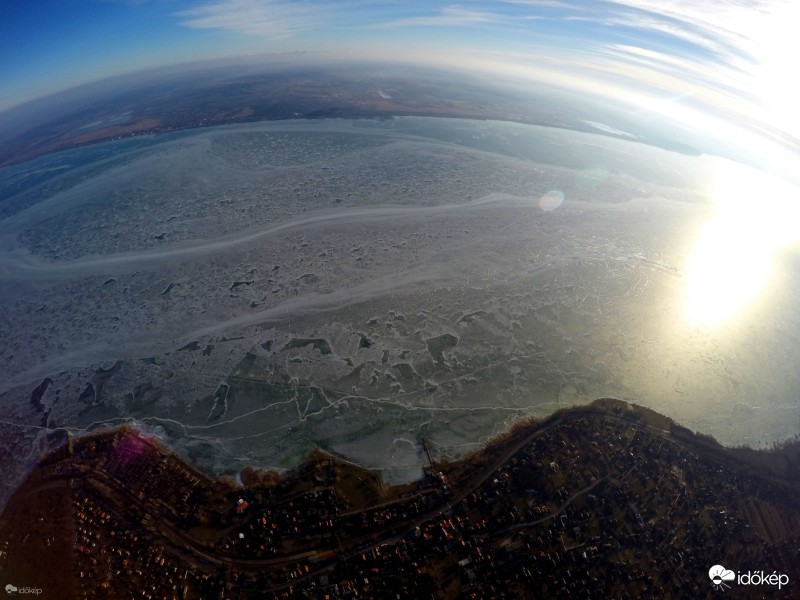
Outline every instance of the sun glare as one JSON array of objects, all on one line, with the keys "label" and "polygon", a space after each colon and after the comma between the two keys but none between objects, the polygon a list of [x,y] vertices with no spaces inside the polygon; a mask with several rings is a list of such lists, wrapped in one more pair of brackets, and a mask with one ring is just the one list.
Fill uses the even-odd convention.
[{"label": "sun glare", "polygon": [[794,136],[800,136],[800,120],[797,109],[800,98],[800,78],[797,73],[796,58],[800,49],[800,38],[797,33],[797,24],[800,17],[800,3],[790,0],[783,3],[775,3],[765,18],[755,20],[752,27],[754,44],[752,54],[756,61],[753,72],[755,83],[754,93],[759,97],[774,126],[779,130]]},{"label": "sun glare", "polygon": [[702,230],[690,255],[686,270],[686,310],[689,321],[698,326],[717,326],[731,319],[753,304],[766,288],[779,251],[798,239],[800,211],[800,191],[782,180],[739,164],[720,160],[717,166],[713,191],[716,207],[715,214]]}]

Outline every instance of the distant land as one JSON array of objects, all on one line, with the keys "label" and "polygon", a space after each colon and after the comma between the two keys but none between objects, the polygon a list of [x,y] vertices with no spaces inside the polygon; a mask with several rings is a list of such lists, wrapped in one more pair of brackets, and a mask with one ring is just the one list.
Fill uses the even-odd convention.
[{"label": "distant land", "polygon": [[[49,438],[53,450],[42,459],[10,500],[0,520],[0,571],[5,582],[42,591],[39,597],[250,598],[337,598],[378,597],[429,598],[652,597],[662,598],[713,597],[709,569],[718,563],[732,570],[783,574],[789,579],[784,589],[762,589],[755,595],[797,597],[800,592],[800,443],[791,443],[771,451],[724,448],[709,437],[693,433],[652,410],[613,399],[602,399],[584,407],[558,411],[545,420],[522,422],[481,450],[454,462],[439,461],[427,440],[421,440],[431,461],[422,480],[401,486],[387,487],[374,472],[318,448],[300,466],[284,474],[245,469],[238,484],[229,478],[208,479],[156,440],[127,426],[74,437],[56,431]],[[724,597],[753,597],[753,591],[733,581]]]},{"label": "distant land", "polygon": [[[647,127],[633,134],[596,122],[610,110],[586,105],[585,101],[544,88],[514,89],[472,77],[424,69],[403,68],[381,69],[374,67],[311,66],[284,68],[234,66],[165,74],[149,74],[88,85],[6,111],[2,118],[8,123],[0,128],[0,167],[24,162],[56,151],[133,136],[152,135],[224,124],[294,119],[353,118],[390,118],[394,116],[431,116],[512,121],[589,132],[653,145],[688,154],[700,154],[698,150]],[[617,111],[614,122],[622,118]]]}]

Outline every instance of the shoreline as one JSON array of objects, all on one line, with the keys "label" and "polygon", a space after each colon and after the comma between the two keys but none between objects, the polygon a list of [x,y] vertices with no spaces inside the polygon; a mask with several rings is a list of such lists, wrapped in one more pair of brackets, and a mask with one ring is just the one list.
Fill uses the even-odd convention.
[{"label": "shoreline", "polygon": [[403,592],[404,597],[420,597],[433,584],[439,598],[487,595],[497,589],[548,595],[566,579],[587,592],[608,572],[607,592],[616,597],[655,591],[658,597],[696,597],[707,577],[708,548],[714,548],[714,559],[728,566],[753,567],[800,577],[794,556],[800,523],[800,443],[791,443],[776,451],[726,449],[707,436],[692,433],[657,412],[608,397],[584,407],[560,410],[544,420],[520,422],[479,450],[450,463],[432,456],[421,480],[404,485],[386,486],[375,472],[323,450],[313,450],[301,465],[284,473],[243,469],[240,485],[231,477],[208,478],[154,438],[126,426],[66,438],[63,446],[42,458],[0,515],[0,569],[11,579],[73,597],[113,594],[126,598],[145,588],[183,590],[183,597],[211,597],[224,588],[241,598],[296,597],[302,589],[317,597],[345,592],[355,596]]}]

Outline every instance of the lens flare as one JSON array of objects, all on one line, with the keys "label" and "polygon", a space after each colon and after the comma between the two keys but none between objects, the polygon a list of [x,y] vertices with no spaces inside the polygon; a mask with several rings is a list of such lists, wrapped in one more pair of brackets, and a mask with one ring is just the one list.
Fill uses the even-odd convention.
[{"label": "lens flare", "polygon": [[542,196],[539,201],[539,205],[542,211],[547,212],[554,211],[562,205],[564,201],[564,193],[559,190],[551,190]]}]

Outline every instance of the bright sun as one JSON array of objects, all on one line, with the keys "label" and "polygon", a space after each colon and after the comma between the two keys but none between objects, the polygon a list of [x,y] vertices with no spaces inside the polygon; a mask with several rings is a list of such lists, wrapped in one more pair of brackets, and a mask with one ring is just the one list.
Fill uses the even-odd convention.
[{"label": "bright sun", "polygon": [[800,232],[800,190],[777,178],[733,162],[720,160],[716,169],[713,195],[716,205],[715,215],[702,230],[690,255],[686,270],[686,313],[691,323],[700,326],[716,326],[732,318],[751,305],[765,289],[779,251],[797,239]]}]

